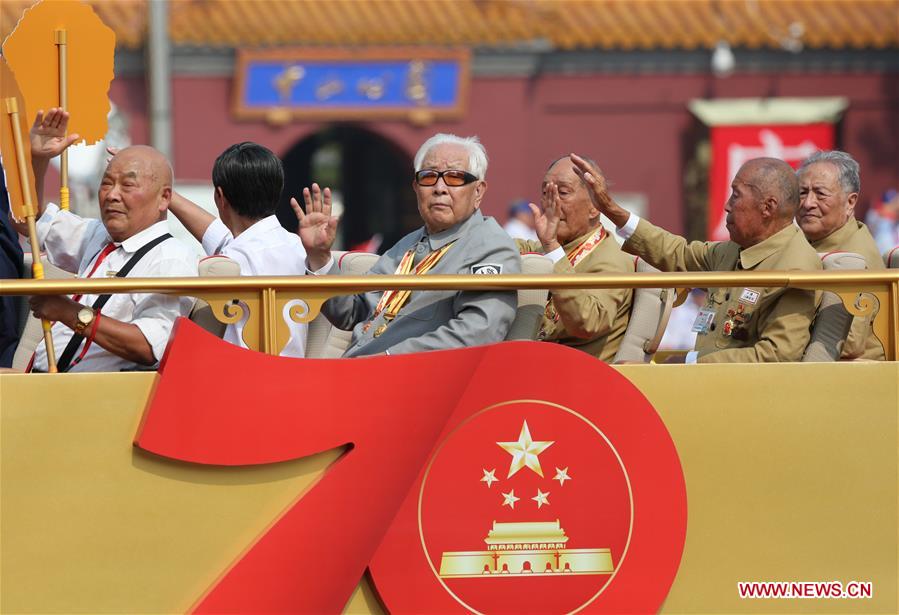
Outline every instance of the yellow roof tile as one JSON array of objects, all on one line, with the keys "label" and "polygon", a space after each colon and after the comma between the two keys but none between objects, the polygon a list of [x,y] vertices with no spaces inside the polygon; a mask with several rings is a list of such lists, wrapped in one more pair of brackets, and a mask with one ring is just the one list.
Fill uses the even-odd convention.
[{"label": "yellow roof tile", "polygon": [[[779,48],[790,39],[791,28],[801,30],[801,35],[792,39],[809,48],[883,48],[899,46],[899,2],[895,0],[179,0],[170,3],[170,38],[175,45],[227,46],[316,45],[338,46],[395,45],[512,45],[545,38],[557,49],[679,49],[712,48],[718,40],[751,48]],[[143,45],[147,26],[147,0],[88,0],[103,20],[116,32],[119,47],[134,48]],[[31,0],[4,0],[0,5],[0,37],[6,38]]]}]

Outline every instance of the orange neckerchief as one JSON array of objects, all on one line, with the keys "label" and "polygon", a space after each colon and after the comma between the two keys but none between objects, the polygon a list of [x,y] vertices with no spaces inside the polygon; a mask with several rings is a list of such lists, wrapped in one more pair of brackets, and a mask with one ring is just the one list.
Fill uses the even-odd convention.
[{"label": "orange neckerchief", "polygon": [[[572,250],[566,257],[573,268],[591,253],[607,234],[605,230],[601,225],[598,229]],[[551,292],[548,297],[544,313],[545,317],[552,322],[558,322],[559,316],[553,305]],[[542,339],[546,336],[545,328],[542,326],[537,338]]]},{"label": "orange neckerchief", "polygon": [[[402,258],[395,272],[396,275],[423,275],[433,268],[455,242],[454,241],[428,254],[413,271],[412,264],[414,256],[414,249],[409,249]],[[385,310],[385,320],[389,321],[395,318],[406,302],[411,294],[412,290],[388,290],[383,293],[373,314],[372,319],[378,316],[381,312]]]},{"label": "orange neckerchief", "polygon": [[573,268],[588,255],[590,254],[606,235],[605,229],[601,226],[566,256]]}]

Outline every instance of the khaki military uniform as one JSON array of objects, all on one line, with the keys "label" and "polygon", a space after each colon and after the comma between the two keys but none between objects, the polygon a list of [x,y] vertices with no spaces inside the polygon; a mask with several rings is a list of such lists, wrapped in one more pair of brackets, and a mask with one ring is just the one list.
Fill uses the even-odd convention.
[{"label": "khaki military uniform", "polygon": [[[632,289],[558,289],[551,292],[551,302],[543,319],[541,339],[555,342],[582,350],[606,362],[611,362],[619,348],[629,321],[632,298]],[[553,271],[557,274],[580,274],[610,272],[632,273],[634,269],[634,259],[623,252],[613,238],[607,234],[574,268],[567,258],[561,258],[555,263]],[[515,240],[522,252],[544,252],[540,242]],[[566,256],[572,252],[596,230],[594,229],[563,246]]]},{"label": "khaki military uniform", "polygon": [[[709,315],[708,327],[697,335],[696,348],[699,362],[762,362],[799,361],[810,339],[810,327],[816,311],[816,292],[785,288],[735,287],[731,288],[710,288],[705,309]],[[734,242],[689,242],[641,219],[634,234],[623,245],[626,251],[639,255],[654,266],[664,271],[821,270],[821,261],[798,227],[791,225],[750,248],[742,249]]]},{"label": "khaki military uniform", "polygon": [[[812,247],[820,253],[843,252],[851,252],[859,254],[863,257],[869,270],[881,270],[885,268],[884,264],[875,242],[867,227],[854,218],[850,218],[844,226],[822,239],[811,243]],[[873,312],[869,317],[855,317],[841,355],[842,359],[860,358],[870,360],[886,360],[883,346],[872,332]]]}]

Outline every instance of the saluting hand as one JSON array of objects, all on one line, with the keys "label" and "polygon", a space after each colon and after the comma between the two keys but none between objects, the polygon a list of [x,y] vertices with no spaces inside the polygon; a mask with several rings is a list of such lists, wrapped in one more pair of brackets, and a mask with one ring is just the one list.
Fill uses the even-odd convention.
[{"label": "saluting hand", "polygon": [[57,156],[68,147],[80,139],[79,134],[66,135],[69,118],[69,113],[59,108],[51,108],[45,114],[42,109],[38,111],[30,133],[32,157],[37,158],[49,159]]},{"label": "saluting hand", "polygon": [[331,215],[332,205],[330,188],[326,188],[322,191],[317,183],[313,183],[311,190],[304,187],[303,194],[305,213],[295,198],[291,198],[291,204],[299,223],[298,234],[307,254],[310,267],[315,270],[325,266],[330,258],[330,251],[336,236],[338,218]]},{"label": "saluting hand", "polygon": [[545,253],[549,253],[561,246],[556,238],[560,218],[561,204],[557,185],[553,182],[549,182],[545,187],[541,199],[542,210],[532,203],[528,204],[534,216],[535,230]]},{"label": "saluting hand", "polygon": [[628,211],[620,207],[611,197],[608,193],[606,181],[600,169],[572,152],[569,157],[574,166],[574,172],[584,181],[588,192],[595,207],[609,218],[616,226],[621,227],[626,223],[630,215]]}]

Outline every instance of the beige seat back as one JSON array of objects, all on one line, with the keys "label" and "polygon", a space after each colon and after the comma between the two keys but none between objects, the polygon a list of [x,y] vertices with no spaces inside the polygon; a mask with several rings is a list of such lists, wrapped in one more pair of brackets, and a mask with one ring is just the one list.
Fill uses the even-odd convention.
[{"label": "beige seat back", "polygon": [[[827,362],[838,361],[852,324],[853,316],[846,310],[840,297],[832,292],[824,291],[812,328],[810,340],[802,359],[803,362]],[[827,270],[863,270],[867,268],[864,258],[859,254],[847,252],[834,252],[821,255],[823,268]]]},{"label": "beige seat back", "polygon": [[[43,332],[40,320],[28,313],[24,321],[24,325],[11,367],[22,372],[27,366],[33,353],[39,344],[43,342]],[[44,270],[44,279],[57,279],[76,278],[75,274],[63,270],[53,265],[43,256],[41,260]],[[27,277],[31,277],[32,257],[31,253],[25,253],[24,258],[24,269]],[[58,354],[63,349],[57,349]]]},{"label": "beige seat back", "polygon": [[[515,317],[504,340],[533,340],[537,337],[547,303],[548,293],[547,289],[519,289],[518,294],[518,304]],[[528,253],[521,256],[522,274],[543,275],[553,273],[553,262],[544,255],[535,253]]]},{"label": "beige seat back", "polygon": [[[329,334],[333,328],[324,316],[324,315],[320,314],[309,323],[305,353],[306,357],[320,357],[326,346]],[[203,258],[198,267],[199,276],[216,276],[223,277],[240,275],[240,269],[239,264],[227,257],[220,255]],[[223,337],[226,326],[215,319],[210,308],[205,302],[198,301],[190,317],[195,322],[218,337]],[[334,258],[339,259],[345,252],[333,252]]]},{"label": "beige seat back", "polygon": [[[518,308],[506,340],[535,339],[544,311],[548,292],[544,290],[518,290]],[[310,326],[306,356],[312,358],[340,358],[351,343],[352,332],[339,330],[326,322],[318,324],[319,316]],[[377,254],[362,252],[333,253],[342,275],[362,275],[368,272],[379,258]],[[547,257],[537,254],[527,254],[522,257],[522,273],[541,274],[551,273],[553,264]]]},{"label": "beige seat back", "polygon": [[[640,288],[634,290],[629,322],[620,346],[613,362],[639,362],[648,363],[658,348],[668,323],[675,297],[675,288]],[[635,258],[635,272],[658,272],[658,270],[639,258]]]},{"label": "beige seat back", "polygon": [[[215,255],[202,258],[198,264],[198,277],[239,277],[241,273],[239,264],[226,256],[222,255]],[[197,300],[190,314],[189,319],[217,337],[223,338],[226,328],[226,324],[221,322],[216,319],[210,307],[205,301]]]},{"label": "beige seat back", "polygon": [[896,246],[887,252],[883,255],[885,266],[888,268],[899,268],[899,246]]},{"label": "beige seat back", "polygon": [[[352,331],[344,331],[332,326],[323,315],[319,315],[310,325],[307,341],[306,356],[310,358],[340,358],[349,346],[352,338]],[[380,256],[376,254],[363,252],[333,252],[333,256],[338,265],[341,275],[362,275],[368,272]]]},{"label": "beige seat back", "polygon": [[[318,314],[309,324],[307,331],[307,336],[305,352],[305,357],[310,358],[323,358],[328,342],[329,336],[333,327],[323,314]],[[345,251],[332,251],[332,256],[337,263],[345,253]]]}]

